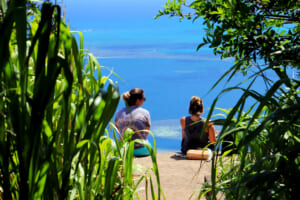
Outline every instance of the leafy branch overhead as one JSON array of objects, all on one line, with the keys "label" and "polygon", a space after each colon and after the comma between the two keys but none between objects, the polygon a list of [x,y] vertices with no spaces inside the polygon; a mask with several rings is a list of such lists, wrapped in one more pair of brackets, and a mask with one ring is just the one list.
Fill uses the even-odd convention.
[{"label": "leafy branch overhead", "polygon": [[196,20],[200,17],[204,19],[206,36],[203,38],[203,42],[198,47],[198,49],[205,45],[209,45],[210,48],[213,48],[215,54],[219,55],[223,58],[233,57],[238,61],[240,65],[249,65],[250,61],[259,62],[262,60],[266,63],[275,66],[282,65],[286,66],[289,65],[299,68],[300,59],[299,55],[300,51],[300,2],[297,0],[289,0],[291,1],[279,0],[275,1],[271,0],[244,0],[240,1],[236,0],[219,0],[213,1],[197,0],[187,4],[187,0],[168,1],[164,6],[164,10],[160,10],[156,18],[163,15],[178,16],[182,19]]}]

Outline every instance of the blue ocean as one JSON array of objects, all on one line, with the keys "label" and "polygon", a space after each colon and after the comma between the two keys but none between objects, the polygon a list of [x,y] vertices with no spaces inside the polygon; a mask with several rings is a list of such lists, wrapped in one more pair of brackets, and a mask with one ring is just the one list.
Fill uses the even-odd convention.
[{"label": "blue ocean", "polygon": [[[193,22],[186,20],[180,22],[179,18],[169,18],[164,16],[154,20],[154,17],[163,6],[166,0],[153,0],[149,1],[131,0],[124,1],[118,0],[89,0],[85,1],[73,0],[66,0],[64,4],[66,19],[70,26],[71,30],[81,31],[84,35],[84,47],[97,57],[99,64],[112,70],[119,75],[122,79],[110,74],[110,70],[103,68],[102,74],[110,76],[113,81],[117,82],[121,93],[136,87],[145,89],[146,101],[143,106],[150,111],[152,124],[151,130],[155,138],[158,151],[180,151],[181,131],[179,120],[182,116],[188,115],[189,100],[193,96],[200,96],[204,102],[205,111],[203,117],[207,115],[214,100],[222,89],[235,84],[245,78],[240,74],[236,75],[230,85],[226,84],[226,79],[219,84],[214,90],[210,90],[217,80],[234,64],[232,60],[222,60],[213,54],[212,48],[204,47],[196,51],[198,45],[202,40],[204,32],[201,18]],[[241,93],[237,91],[221,95],[215,107],[227,109],[231,108]],[[117,109],[125,106],[122,99]],[[221,110],[215,109],[213,114],[221,114]],[[256,84],[256,88],[260,88],[260,84]],[[149,140],[153,143],[151,136]]]}]

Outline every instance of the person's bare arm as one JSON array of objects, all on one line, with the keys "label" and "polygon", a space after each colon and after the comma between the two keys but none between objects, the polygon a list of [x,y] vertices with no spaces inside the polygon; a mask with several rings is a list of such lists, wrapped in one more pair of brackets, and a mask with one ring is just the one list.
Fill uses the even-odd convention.
[{"label": "person's bare arm", "polygon": [[145,129],[145,130],[149,130],[146,132],[147,131],[143,132],[146,134],[147,137],[149,133],[148,131],[150,130],[150,126],[146,126]]},{"label": "person's bare arm", "polygon": [[180,123],[182,128],[182,139],[184,139],[185,131],[184,132],[185,128],[185,117],[183,117],[180,119]]},{"label": "person's bare arm", "polygon": [[210,143],[213,143],[213,145],[216,141],[216,137],[215,130],[214,126],[212,122],[209,122],[208,125],[208,132]]}]

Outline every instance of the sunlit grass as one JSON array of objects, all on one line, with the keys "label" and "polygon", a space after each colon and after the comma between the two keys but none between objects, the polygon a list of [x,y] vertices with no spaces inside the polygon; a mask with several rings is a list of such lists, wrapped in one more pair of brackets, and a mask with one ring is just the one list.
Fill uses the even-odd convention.
[{"label": "sunlit grass", "polygon": [[[101,73],[102,68],[95,57],[87,50],[83,50],[83,35],[79,32],[71,32],[68,27],[61,18],[60,6],[45,3],[41,4],[41,10],[37,9],[38,4],[25,1],[12,1],[6,8],[6,2],[1,0],[0,30],[0,73],[1,77],[0,108],[0,190],[0,199],[132,199],[141,181],[135,182],[133,178],[133,153],[134,141],[127,140],[119,141],[115,138],[109,138],[110,133],[107,128],[119,102],[120,97],[117,85]],[[159,175],[156,163],[156,145],[154,149],[148,146],[152,158],[156,181],[159,186]],[[152,199],[160,199],[161,189],[152,193]],[[73,34],[79,34],[79,47]],[[115,132],[114,127],[109,130]]]}]

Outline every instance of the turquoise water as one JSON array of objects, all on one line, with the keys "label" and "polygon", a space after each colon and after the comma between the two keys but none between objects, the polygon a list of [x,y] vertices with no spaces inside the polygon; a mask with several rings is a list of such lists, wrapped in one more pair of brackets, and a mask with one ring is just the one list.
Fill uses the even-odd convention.
[{"label": "turquoise water", "polygon": [[[84,35],[84,48],[89,49],[98,59],[100,64],[110,68],[125,80],[123,81],[114,75],[109,78],[118,83],[121,93],[136,87],[143,88],[147,99],[143,106],[150,111],[152,123],[151,130],[155,137],[159,151],[176,151],[180,150],[181,132],[179,120],[182,116],[188,115],[188,107],[191,96],[200,96],[204,101],[205,110],[204,118],[208,112],[213,100],[224,87],[225,82],[221,83],[217,88],[210,93],[207,92],[233,63],[231,60],[221,60],[213,54],[212,50],[206,47],[196,51],[197,46],[203,38],[203,28],[200,20],[193,23],[189,21],[179,22],[178,18],[169,19],[165,17],[154,20],[154,16],[162,6],[165,0],[142,1],[134,0],[123,1],[119,0],[104,0],[100,1],[92,0],[83,2],[78,0],[65,0],[66,17],[71,29],[82,31]],[[217,107],[229,109],[239,97],[240,92],[233,92],[225,95],[218,101]],[[242,74],[234,77],[233,84],[243,80]],[[255,87],[263,92],[262,82],[258,82]],[[121,101],[118,108],[124,107],[125,102]],[[104,69],[103,74],[108,75],[109,71]],[[216,109],[215,114],[220,113]]]}]

